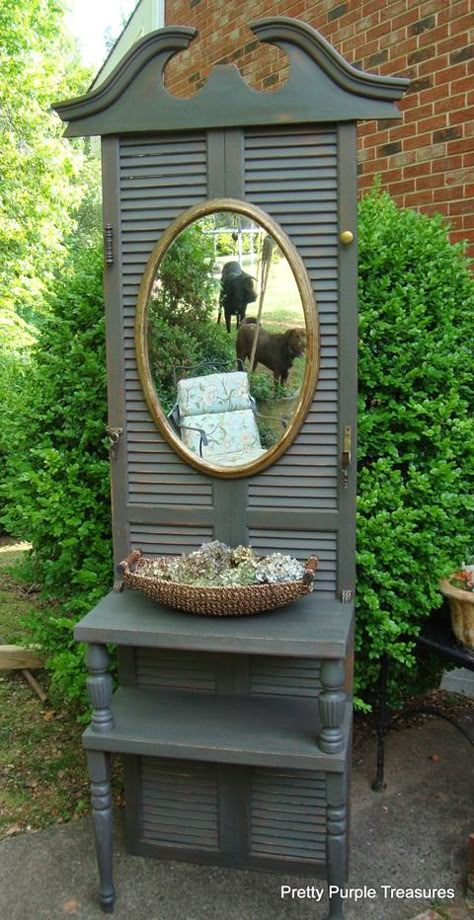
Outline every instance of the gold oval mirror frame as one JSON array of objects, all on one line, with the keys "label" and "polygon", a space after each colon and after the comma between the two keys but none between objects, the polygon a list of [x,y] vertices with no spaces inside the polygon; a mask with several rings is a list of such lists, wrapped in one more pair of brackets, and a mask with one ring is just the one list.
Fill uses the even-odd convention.
[{"label": "gold oval mirror frame", "polygon": [[[319,326],[315,298],[302,259],[285,233],[271,217],[260,208],[237,199],[224,198],[208,200],[185,211],[169,225],[153,249],[144,272],[138,295],[135,326],[135,342],[138,371],[147,405],[160,432],[181,458],[200,471],[221,478],[238,478],[256,475],[278,459],[292,442],[303,422],[312,400],[319,373]],[[260,277],[248,299],[252,302],[258,317],[262,307],[265,289],[265,261],[271,261],[273,251],[279,252],[288,264],[299,298],[305,325],[305,351],[295,352],[304,358],[304,370],[298,392],[293,394],[292,417],[274,444],[259,450],[233,451],[240,461],[222,460],[222,454],[217,454],[217,461],[201,455],[203,448],[202,416],[193,411],[193,417],[186,419],[181,428],[177,427],[175,415],[164,408],[158,393],[150,357],[150,318],[154,301],[162,284],[161,278],[166,274],[165,258],[180,235],[198,221],[214,215],[228,215],[236,229],[232,238],[240,237],[242,223],[253,241],[252,234],[261,231],[260,260]],[[259,356],[245,349],[246,343],[253,344],[255,318],[246,317],[244,304],[241,320],[238,354],[249,362]],[[223,312],[229,331],[234,315],[223,294],[223,274],[216,300],[219,321]],[[205,382],[193,383],[183,396],[192,401]],[[230,422],[235,436],[242,437],[240,417],[236,430],[234,416]],[[273,368],[274,384],[278,388],[277,377],[280,369]],[[257,341],[262,334],[264,319],[257,333]],[[160,329],[154,337],[160,345]],[[285,382],[284,370],[279,382]],[[232,378],[220,376],[226,383]],[[250,397],[254,410],[256,400]],[[250,376],[245,367],[245,379]],[[238,408],[243,408],[245,403],[239,403]],[[241,373],[235,379],[244,379]],[[230,265],[239,265],[233,260]]]}]

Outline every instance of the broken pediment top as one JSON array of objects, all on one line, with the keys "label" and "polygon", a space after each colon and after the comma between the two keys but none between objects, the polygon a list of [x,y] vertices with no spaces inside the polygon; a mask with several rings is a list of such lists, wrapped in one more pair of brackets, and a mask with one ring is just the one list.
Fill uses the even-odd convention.
[{"label": "broken pediment top", "polygon": [[189,27],[170,26],[151,32],[134,45],[102,84],[85,95],[53,106],[60,117],[69,124],[66,134],[70,136],[136,133],[218,127],[291,123],[352,121],[370,118],[396,118],[400,115],[394,103],[403,95],[410,82],[406,78],[381,76],[360,71],[348,62],[314,29],[306,23],[287,17],[273,17],[250,22],[250,29],[261,42],[278,45],[290,59],[288,80],[272,92],[256,90],[248,85],[235,65],[215,65],[202,89],[190,98],[177,98],[169,92],[164,83],[164,71],[171,57],[188,48],[198,31]]},{"label": "broken pediment top", "polygon": [[392,77],[364,72],[347,62],[344,58],[317,30],[302,21],[283,16],[256,20],[248,25],[260,41],[283,46],[286,42],[301,48],[340,85],[354,92],[365,90],[368,94],[375,96],[386,92],[387,96],[395,100],[401,97],[409,85],[409,79],[402,77]]}]

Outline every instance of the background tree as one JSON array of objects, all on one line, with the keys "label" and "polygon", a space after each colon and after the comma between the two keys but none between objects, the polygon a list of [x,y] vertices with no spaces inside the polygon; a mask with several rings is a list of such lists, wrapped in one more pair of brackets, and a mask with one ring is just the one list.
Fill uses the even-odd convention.
[{"label": "background tree", "polygon": [[72,143],[62,138],[63,126],[51,109],[52,102],[85,91],[91,73],[80,65],[74,41],[67,36],[64,24],[64,5],[62,0],[2,0],[0,11],[1,56],[0,61],[0,172],[2,179],[0,198],[0,307],[14,309],[26,320],[33,319],[41,308],[41,293],[59,265],[64,254],[63,239],[72,227],[72,210],[78,206],[82,193],[80,174],[84,159],[84,142],[80,140]]}]

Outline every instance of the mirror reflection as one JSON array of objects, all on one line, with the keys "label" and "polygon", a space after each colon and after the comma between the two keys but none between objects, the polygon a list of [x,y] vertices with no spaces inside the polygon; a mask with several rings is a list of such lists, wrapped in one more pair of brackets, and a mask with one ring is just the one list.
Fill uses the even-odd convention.
[{"label": "mirror reflection", "polygon": [[234,468],[252,463],[262,457],[284,437],[299,404],[306,373],[307,349],[307,322],[295,274],[277,240],[255,219],[238,211],[215,211],[199,217],[179,232],[164,251],[148,282],[146,309],[146,343],[148,367],[160,407],[177,439],[201,461],[218,468]]}]

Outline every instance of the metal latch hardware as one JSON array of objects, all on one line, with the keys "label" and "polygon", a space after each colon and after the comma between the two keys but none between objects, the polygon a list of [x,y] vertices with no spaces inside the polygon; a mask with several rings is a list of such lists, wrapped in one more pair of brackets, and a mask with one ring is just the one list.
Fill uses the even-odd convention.
[{"label": "metal latch hardware", "polygon": [[346,489],[348,484],[348,468],[352,459],[351,453],[352,449],[352,431],[351,426],[344,426],[343,447],[341,458],[341,468],[343,475],[343,488]]},{"label": "metal latch hardware", "polygon": [[119,427],[115,427],[107,426],[106,431],[107,436],[109,440],[109,453],[112,460],[115,456],[115,452],[119,442],[120,438],[123,433],[123,428]]}]

